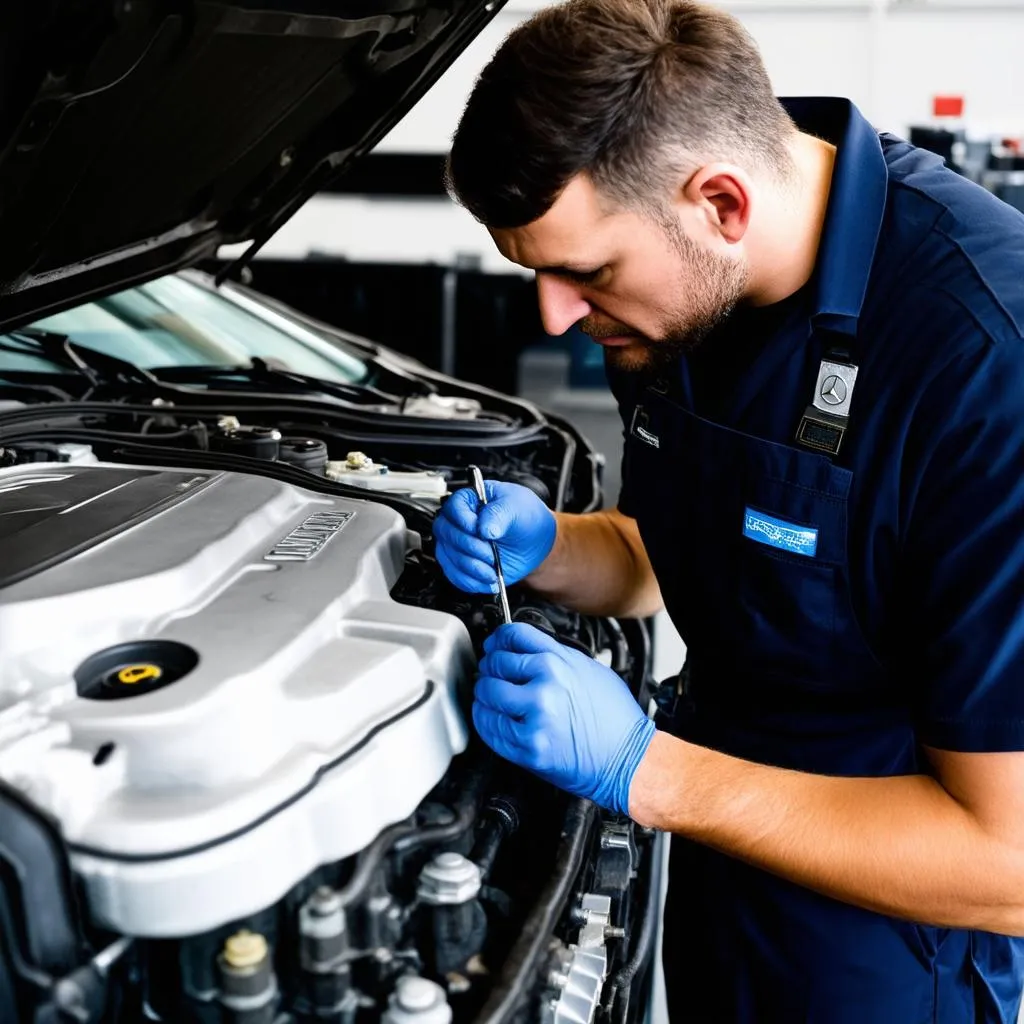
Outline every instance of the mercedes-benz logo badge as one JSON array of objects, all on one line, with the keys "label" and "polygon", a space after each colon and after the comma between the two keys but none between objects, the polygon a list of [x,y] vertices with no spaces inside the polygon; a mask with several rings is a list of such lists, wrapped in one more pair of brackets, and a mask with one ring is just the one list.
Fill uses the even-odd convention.
[{"label": "mercedes-benz logo badge", "polygon": [[847,385],[839,375],[831,374],[823,381],[820,392],[821,398],[827,403],[834,406],[842,404],[845,400],[847,396]]}]

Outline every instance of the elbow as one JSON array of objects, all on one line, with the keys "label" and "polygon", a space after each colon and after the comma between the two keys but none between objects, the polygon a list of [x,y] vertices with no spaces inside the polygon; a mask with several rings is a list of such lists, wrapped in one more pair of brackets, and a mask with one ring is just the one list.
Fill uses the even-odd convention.
[{"label": "elbow", "polygon": [[1008,926],[1001,934],[1014,938],[1024,938],[1024,905],[1015,909],[1015,913],[1012,920],[1008,922]]},{"label": "elbow", "polygon": [[651,617],[664,610],[664,603],[659,589],[655,581],[652,586],[640,588],[640,592],[637,596],[635,602],[625,617],[634,618],[646,618]]},{"label": "elbow", "polygon": [[972,930],[983,931],[1014,938],[1024,938],[1024,901],[1018,896],[1010,903],[988,908],[987,912],[978,916],[978,920],[970,922],[966,925]]},{"label": "elbow", "polygon": [[653,616],[664,609],[664,600],[657,580],[645,551],[637,553],[634,549],[632,554],[630,579],[632,583],[632,600],[630,604],[629,617],[642,618]]},{"label": "elbow", "polygon": [[1001,846],[1000,855],[989,860],[989,867],[982,879],[974,878],[978,883],[971,890],[959,885],[959,891],[953,894],[953,903],[961,908],[962,912],[949,915],[960,919],[950,921],[947,926],[987,932],[1015,938],[1024,938],[1024,851]]},{"label": "elbow", "polygon": [[973,905],[979,909],[978,920],[967,924],[970,928],[1016,938],[1024,938],[1024,838],[1015,827],[1008,832],[1004,828],[985,827],[984,820],[971,815],[985,839],[985,845],[979,852],[978,864],[984,866],[973,892],[961,890],[960,897],[965,906]]},{"label": "elbow", "polygon": [[1013,873],[1013,879],[1007,878],[1003,898],[994,902],[989,911],[990,921],[977,927],[983,930],[1016,938],[1024,938],[1024,863],[1021,863]]}]

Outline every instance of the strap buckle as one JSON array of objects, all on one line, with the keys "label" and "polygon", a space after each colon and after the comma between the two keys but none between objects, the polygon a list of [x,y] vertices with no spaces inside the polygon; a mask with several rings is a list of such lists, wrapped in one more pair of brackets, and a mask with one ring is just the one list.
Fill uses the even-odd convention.
[{"label": "strap buckle", "polygon": [[848,428],[849,413],[859,368],[852,363],[840,361],[829,353],[820,365],[811,404],[806,408],[796,431],[796,442],[806,447],[833,456],[839,452]]}]

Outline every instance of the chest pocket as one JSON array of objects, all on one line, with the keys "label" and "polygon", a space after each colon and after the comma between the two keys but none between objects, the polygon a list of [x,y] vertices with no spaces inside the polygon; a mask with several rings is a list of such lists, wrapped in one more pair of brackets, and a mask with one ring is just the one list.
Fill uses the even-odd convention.
[{"label": "chest pocket", "polygon": [[648,390],[634,414],[627,444],[626,479],[632,494],[645,496],[636,512],[638,523],[669,611],[686,642],[694,674],[714,674],[718,694],[724,698],[786,692],[852,693],[879,685],[879,665],[861,631],[851,602],[847,544],[847,503],[853,475],[821,455],[759,439],[697,417],[664,396]]}]

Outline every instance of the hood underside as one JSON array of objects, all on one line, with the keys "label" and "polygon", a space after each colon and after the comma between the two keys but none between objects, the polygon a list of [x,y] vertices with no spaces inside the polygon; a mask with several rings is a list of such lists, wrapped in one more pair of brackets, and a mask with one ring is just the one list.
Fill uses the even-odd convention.
[{"label": "hood underside", "polygon": [[210,256],[222,243],[265,241],[302,203],[374,145],[403,116],[503,5],[499,0],[5,0],[0,15],[0,326],[7,328]]}]

